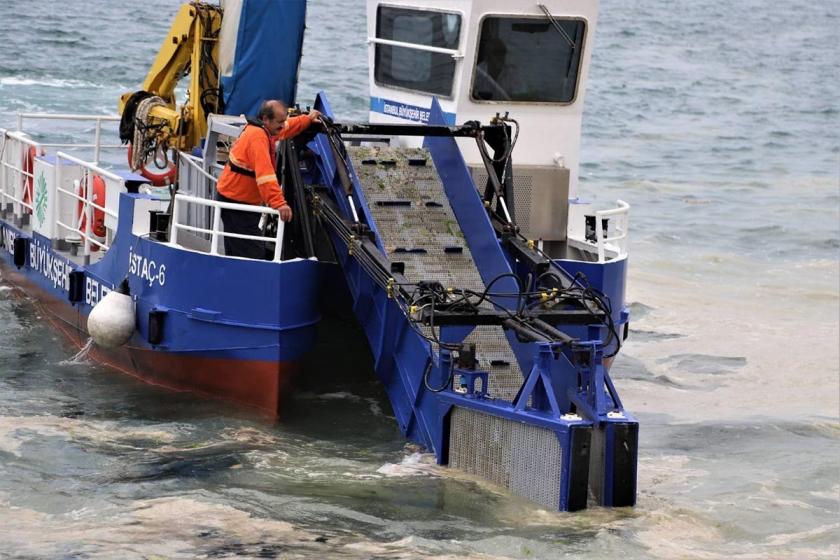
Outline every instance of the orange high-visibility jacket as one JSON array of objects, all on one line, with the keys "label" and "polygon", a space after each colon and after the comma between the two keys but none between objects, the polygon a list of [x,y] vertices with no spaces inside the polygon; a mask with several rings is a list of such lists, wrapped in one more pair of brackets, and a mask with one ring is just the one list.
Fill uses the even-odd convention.
[{"label": "orange high-visibility jacket", "polygon": [[248,124],[233,145],[229,154],[229,161],[243,170],[254,173],[254,177],[232,171],[230,165],[226,165],[217,183],[217,191],[225,197],[241,203],[258,205],[264,203],[272,208],[277,209],[287,204],[276,176],[275,143],[280,139],[290,138],[304,131],[312,122],[307,115],[288,118],[284,127],[277,136],[270,139],[266,129]]}]

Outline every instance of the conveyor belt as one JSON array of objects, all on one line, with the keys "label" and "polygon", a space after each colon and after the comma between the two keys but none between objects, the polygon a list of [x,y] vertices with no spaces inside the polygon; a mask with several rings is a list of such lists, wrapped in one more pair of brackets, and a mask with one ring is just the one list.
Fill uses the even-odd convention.
[{"label": "conveyor belt", "polygon": [[[447,287],[484,291],[485,287],[457,221],[428,151],[417,148],[404,148],[365,146],[347,148],[389,260],[405,263],[405,277],[411,282],[436,281]],[[477,326],[465,341],[475,343],[480,369],[489,372],[488,392],[491,397],[511,401],[522,384],[522,373],[501,326]],[[493,308],[486,301],[483,306]]]}]

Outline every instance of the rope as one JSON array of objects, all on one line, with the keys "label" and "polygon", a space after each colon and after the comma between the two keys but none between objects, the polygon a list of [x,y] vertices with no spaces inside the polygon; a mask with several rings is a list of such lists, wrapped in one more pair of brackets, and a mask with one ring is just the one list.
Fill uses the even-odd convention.
[{"label": "rope", "polygon": [[131,170],[136,171],[143,167],[149,156],[153,154],[156,150],[156,134],[162,127],[162,125],[152,125],[149,121],[149,113],[154,107],[161,106],[167,106],[163,99],[157,96],[151,96],[139,102],[135,114],[135,129],[132,144],[133,148],[132,153]]}]

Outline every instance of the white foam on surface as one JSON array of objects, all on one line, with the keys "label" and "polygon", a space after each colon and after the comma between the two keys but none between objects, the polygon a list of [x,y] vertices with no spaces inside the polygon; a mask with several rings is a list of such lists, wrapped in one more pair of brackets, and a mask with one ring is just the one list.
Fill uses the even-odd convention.
[{"label": "white foam on surface", "polygon": [[88,358],[89,353],[93,345],[93,339],[89,338],[83,347],[72,357],[68,359],[60,361],[57,365],[69,365],[88,364],[92,362]]},{"label": "white foam on surface", "polygon": [[7,86],[38,86],[54,88],[86,88],[101,89],[107,86],[94,83],[87,81],[72,79],[43,78],[39,79],[23,77],[5,77],[0,79],[0,87]]},{"label": "white foam on surface", "polygon": [[375,471],[388,477],[402,477],[413,476],[436,475],[440,475],[440,471],[435,462],[434,454],[414,452],[408,455],[398,464],[390,463],[386,463]]},{"label": "white foam on surface", "polygon": [[119,448],[140,449],[134,444],[139,441],[158,442],[172,442],[177,435],[164,430],[153,428],[125,427],[116,422],[106,421],[93,421],[47,416],[23,416],[15,417],[1,416],[0,421],[0,450],[21,457],[21,445],[31,441],[38,441],[46,437],[55,437],[70,441],[92,441],[97,443]]}]

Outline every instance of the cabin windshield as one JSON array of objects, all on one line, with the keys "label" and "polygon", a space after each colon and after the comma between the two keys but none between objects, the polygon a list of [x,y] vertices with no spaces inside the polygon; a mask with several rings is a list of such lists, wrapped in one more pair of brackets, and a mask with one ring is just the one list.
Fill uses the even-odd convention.
[{"label": "cabin windshield", "polygon": [[485,17],[481,25],[478,50],[471,91],[471,98],[476,101],[505,101],[549,103],[570,103],[574,101],[585,32],[585,22],[577,19],[518,17],[494,17]]},{"label": "cabin windshield", "polygon": [[458,14],[413,9],[379,6],[377,12],[377,24],[376,39],[395,41],[417,46],[400,46],[377,43],[375,49],[375,80],[378,84],[425,92],[446,97],[451,97],[455,71],[455,60],[451,53],[435,52],[421,48],[430,47],[457,51],[459,41],[461,18]]}]

